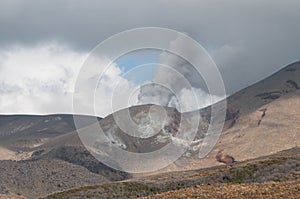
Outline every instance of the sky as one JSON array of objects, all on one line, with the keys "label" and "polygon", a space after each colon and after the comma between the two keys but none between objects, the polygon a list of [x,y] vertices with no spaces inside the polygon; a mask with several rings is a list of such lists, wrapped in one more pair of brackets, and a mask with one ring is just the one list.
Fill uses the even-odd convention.
[{"label": "sky", "polygon": [[[0,5],[0,114],[32,114],[73,113],[72,104],[75,83],[82,65],[95,47],[101,42],[113,35],[132,28],[151,27],[159,27],[173,29],[186,34],[201,44],[207,51],[218,67],[222,75],[227,96],[270,75],[283,67],[300,59],[300,11],[300,2],[296,0],[255,0],[251,1],[229,0],[153,0],[149,1],[131,0],[115,1],[109,0],[93,1],[65,0],[1,0]],[[132,52],[116,60],[97,60],[100,68],[102,63],[114,62],[96,92],[97,104],[96,115],[103,116],[111,113],[111,98],[116,90],[116,86],[120,88],[119,93],[130,93],[130,104],[139,104],[139,87],[142,83],[149,82],[162,76],[153,64],[145,67],[147,72],[130,75],[130,71],[142,64],[153,63],[169,64],[164,52],[145,50],[141,52]],[[180,98],[186,102],[182,109],[187,111],[203,107],[219,99],[223,96],[209,96],[201,86],[195,85],[194,90],[201,104],[197,107],[187,107],[191,90],[182,90]],[[119,107],[125,106],[124,99],[118,94],[119,98],[115,100]],[[158,92],[154,92],[151,99],[158,103],[162,100],[152,97]],[[96,114],[90,112],[81,114]]]}]

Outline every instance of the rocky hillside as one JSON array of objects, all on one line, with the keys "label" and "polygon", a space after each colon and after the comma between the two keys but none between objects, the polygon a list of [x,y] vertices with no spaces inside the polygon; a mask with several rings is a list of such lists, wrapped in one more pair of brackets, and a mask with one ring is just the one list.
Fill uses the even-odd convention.
[{"label": "rocky hillside", "polygon": [[[127,113],[126,110],[121,111],[107,117],[100,121],[100,123],[109,139],[107,144],[100,140],[99,145],[112,145],[131,152],[149,152],[154,151],[170,143],[181,146],[187,150],[181,158],[160,172],[176,170],[194,169],[215,166],[221,164],[214,159],[216,155],[221,149],[224,154],[228,154],[238,161],[250,159],[273,154],[280,151],[294,147],[300,146],[300,126],[298,121],[300,121],[300,105],[299,101],[300,97],[300,62],[289,65],[267,78],[236,93],[227,98],[226,121],[221,136],[213,150],[208,156],[203,159],[198,159],[198,151],[202,144],[210,119],[210,107],[200,110],[201,120],[195,139],[190,144],[187,139],[193,132],[188,124],[199,111],[180,114],[175,110],[171,108],[166,108],[166,116],[167,120],[162,124],[158,116],[155,124],[163,129],[154,135],[142,135],[150,132],[142,130],[143,125],[147,125],[150,117],[149,110],[153,105],[133,107],[128,110],[133,120],[139,125],[140,130],[133,132],[144,139],[138,139],[123,131],[121,127],[114,121],[115,117]],[[180,123],[186,127],[179,129]],[[177,136],[183,139],[176,139]],[[182,134],[186,136],[179,136]]]},{"label": "rocky hillside", "polygon": [[[96,160],[85,148],[82,144],[76,132],[72,115],[27,116],[20,115],[18,116],[0,116],[0,178],[0,194],[14,194],[23,195],[29,198],[35,198],[55,192],[80,186],[99,184],[106,182],[127,179],[130,175],[110,168]],[[90,116],[80,116],[89,126]]]},{"label": "rocky hillside", "polygon": [[[0,116],[0,193],[19,194],[32,198],[43,196],[58,191],[89,185],[101,184],[106,182],[145,177],[145,175],[133,175],[113,169],[95,159],[90,153],[91,152],[99,158],[114,163],[117,168],[122,169],[119,165],[104,149],[118,148],[125,151],[136,153],[147,153],[155,151],[171,143],[175,146],[186,150],[182,157],[167,167],[156,172],[161,173],[169,171],[193,170],[197,175],[207,170],[196,170],[198,169],[223,165],[215,157],[220,151],[239,162],[236,170],[224,169],[211,171],[213,175],[201,177],[195,182],[200,183],[210,183],[227,181],[232,182],[262,182],[266,180],[286,179],[297,180],[299,176],[289,173],[290,177],[274,176],[269,172],[264,175],[264,170],[258,165],[257,175],[262,177],[245,176],[241,177],[239,169],[248,169],[245,161],[275,154],[280,151],[300,146],[300,135],[299,131],[300,111],[300,63],[295,63],[284,68],[268,78],[238,92],[227,99],[226,121],[221,136],[213,150],[205,159],[198,159],[198,152],[203,143],[203,139],[210,120],[210,107],[200,110],[201,121],[195,131],[191,122],[200,111],[180,114],[176,109],[170,108],[161,109],[159,106],[147,105],[132,107],[128,109],[135,128],[131,128],[129,121],[118,122],[118,117],[122,119],[128,110],[119,111],[102,119],[98,118],[90,120],[89,116],[81,116],[86,122],[83,128],[90,133],[85,141],[90,143],[89,147],[85,148],[76,132],[73,117],[69,115],[29,116]],[[273,168],[282,173],[281,168],[288,169],[299,168],[298,160],[278,161]],[[162,178],[148,177],[143,181],[169,183],[171,178],[180,180],[186,173],[168,173],[164,182]],[[156,190],[161,186],[145,186],[139,182],[133,181],[136,185],[128,187],[132,192],[134,187]],[[160,159],[149,160],[148,164],[155,167],[159,161],[171,159],[171,156],[165,156]],[[94,134],[97,124],[103,128],[105,139]],[[167,191],[178,185],[176,180],[158,192]],[[100,193],[112,193],[111,184],[108,189],[101,187]],[[127,165],[142,166],[128,160]],[[188,140],[195,133],[195,140]],[[39,187],[36,191],[32,191],[35,186]],[[257,169],[255,165],[249,169]],[[194,186],[196,183],[187,184]],[[155,173],[147,173],[151,176]]]},{"label": "rocky hillside", "polygon": [[[228,106],[225,125],[221,136],[213,151],[203,159],[197,158],[197,147],[194,145],[178,160],[173,164],[158,172],[163,172],[175,170],[184,170],[211,167],[221,165],[215,158],[216,155],[221,149],[224,154],[229,154],[239,162],[237,167],[232,168],[210,173],[204,178],[205,172],[197,170],[192,172],[200,172],[201,180],[191,181],[178,182],[188,173],[169,173],[157,178],[149,177],[142,181],[161,182],[157,187],[147,186],[136,184],[129,186],[128,190],[145,189],[156,190],[166,185],[170,189],[177,187],[192,186],[198,183],[210,183],[223,182],[246,183],[272,181],[299,180],[299,173],[297,172],[299,164],[297,157],[298,152],[291,150],[292,157],[288,160],[283,157],[264,161],[254,165],[248,165],[247,160],[264,156],[270,157],[277,152],[299,146],[299,142],[300,138],[298,121],[300,120],[299,110],[300,106],[299,102],[300,94],[299,86],[300,84],[300,63],[295,63],[284,68],[268,78],[238,92],[227,99]],[[210,106],[200,111],[203,121],[200,125],[194,143],[200,144],[209,121],[210,111]],[[117,140],[111,144],[123,142],[120,146],[125,146],[130,145],[130,139],[122,137],[122,131],[105,131],[114,134],[113,138]],[[132,108],[135,117],[138,112],[144,111],[146,107]],[[163,128],[173,127],[179,121],[174,119]],[[186,113],[179,116],[190,118],[196,113]],[[101,121],[104,123],[112,124],[110,120],[112,116],[110,116]],[[176,111],[168,118],[180,118],[172,115],[177,115]],[[114,193],[109,189],[111,191],[103,190],[99,193]],[[136,148],[132,148],[133,152],[137,152],[139,147],[135,145]],[[171,133],[168,140],[169,142],[173,142]],[[148,192],[143,190],[141,195]],[[153,136],[152,141],[158,138]],[[185,141],[181,139],[181,144]],[[159,132],[163,134],[167,132]],[[133,192],[139,194],[141,192]]]},{"label": "rocky hillside", "polygon": [[211,156],[213,158],[219,149],[224,149],[225,153],[231,154],[239,161],[272,154],[282,150],[288,149],[293,147],[300,146],[300,100],[300,63],[296,63],[288,66],[266,79],[240,91],[228,98],[228,112],[237,114],[226,123],[231,125],[225,129]]},{"label": "rocky hillside", "polygon": [[[73,119],[73,115],[47,115],[43,116],[21,115],[2,115],[0,118],[0,146],[10,149],[14,151],[31,151],[31,149],[43,144],[48,140],[55,137],[71,132],[75,130],[75,125]],[[90,116],[76,116],[82,118],[82,120],[87,121],[86,125],[89,125],[88,121],[89,121]]]},{"label": "rocky hillside", "polygon": [[[236,93],[227,98],[227,112],[225,125],[221,136],[213,150],[208,156],[203,159],[197,158],[196,152],[193,157],[185,161],[179,169],[193,169],[202,168],[220,165],[221,163],[217,162],[215,157],[221,149],[224,154],[228,154],[234,157],[237,161],[241,161],[267,155],[270,155],[280,151],[294,147],[300,146],[300,125],[298,121],[300,121],[300,105],[299,101],[300,97],[300,63],[298,62],[284,68],[267,78]],[[210,106],[203,110],[209,115]],[[182,159],[177,162],[182,162]]]},{"label": "rocky hillside", "polygon": [[64,161],[52,159],[44,159],[42,160],[11,161],[10,160],[0,161],[0,194],[7,194],[12,193],[25,196],[29,198],[37,198],[54,192],[72,188],[80,186],[84,186],[96,184],[99,184],[110,181],[101,175],[96,174],[91,172],[87,169],[81,166],[75,165]]}]

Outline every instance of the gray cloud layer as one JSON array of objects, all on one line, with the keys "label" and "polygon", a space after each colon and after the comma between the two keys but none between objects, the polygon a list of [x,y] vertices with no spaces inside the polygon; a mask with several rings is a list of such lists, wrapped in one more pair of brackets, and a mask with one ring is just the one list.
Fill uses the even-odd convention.
[{"label": "gray cloud layer", "polygon": [[0,48],[4,49],[14,44],[31,45],[51,41],[56,41],[68,45],[72,50],[86,53],[99,43],[108,37],[121,31],[133,28],[147,26],[156,26],[169,28],[184,32],[195,39],[207,49],[219,67],[223,76],[227,92],[232,93],[237,90],[263,78],[290,63],[299,59],[300,41],[299,37],[300,33],[300,0],[255,0],[251,1],[229,0],[225,1],[219,0],[153,0],[149,1],[133,0],[116,1],[106,0],[96,1],[46,0],[37,1],[29,0],[9,0],[0,2]]}]

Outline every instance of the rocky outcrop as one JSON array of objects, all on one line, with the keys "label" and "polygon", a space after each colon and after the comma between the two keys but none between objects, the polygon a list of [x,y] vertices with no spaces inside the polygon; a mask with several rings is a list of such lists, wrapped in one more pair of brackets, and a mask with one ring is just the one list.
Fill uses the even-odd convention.
[{"label": "rocky outcrop", "polygon": [[300,89],[299,85],[294,81],[293,80],[289,80],[285,82],[287,83],[293,87],[293,88],[298,90],[299,89]]},{"label": "rocky outcrop", "polygon": [[258,123],[258,127],[261,123],[263,118],[266,116],[267,108],[263,108],[257,111],[261,112],[260,119],[259,117]]},{"label": "rocky outcrop", "polygon": [[216,158],[216,160],[219,162],[223,163],[227,165],[231,164],[235,162],[236,162],[234,158],[232,156],[225,154],[227,155],[223,155],[223,150],[221,150],[217,153]]},{"label": "rocky outcrop", "polygon": [[238,119],[240,114],[240,110],[239,109],[229,108],[226,111],[226,115],[225,122],[224,126],[223,131],[225,131],[233,127],[236,123]]},{"label": "rocky outcrop", "polygon": [[256,97],[260,97],[262,99],[269,99],[274,100],[280,98],[281,94],[281,92],[279,91],[274,91],[270,92],[267,92],[256,95]]}]

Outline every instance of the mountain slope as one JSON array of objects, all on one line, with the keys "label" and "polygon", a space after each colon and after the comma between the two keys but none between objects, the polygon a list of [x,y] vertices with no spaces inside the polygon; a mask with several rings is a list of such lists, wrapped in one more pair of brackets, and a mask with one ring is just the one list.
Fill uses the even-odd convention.
[{"label": "mountain slope", "polygon": [[233,155],[239,160],[243,160],[271,154],[279,151],[297,146],[300,146],[300,86],[300,63],[294,63],[284,68],[270,77],[247,88],[242,90],[228,98],[228,108],[239,113],[239,116],[233,120],[233,124],[231,128],[224,131],[219,143],[215,149],[225,149],[228,153]]},{"label": "mountain slope", "polygon": [[[143,125],[148,125],[151,109],[156,106],[149,105],[130,107],[129,112],[134,122],[138,124],[140,130],[134,131],[135,134],[139,134],[143,138],[138,138],[131,135],[134,132],[125,133],[119,125],[115,122],[116,117],[121,117],[127,110],[122,110],[106,117],[99,122],[109,140],[105,141],[94,137],[90,138],[93,146],[102,145],[115,146],[127,151],[143,153],[157,150],[169,143],[172,143],[179,146],[186,147],[187,151],[181,158],[163,170],[157,172],[176,170],[194,169],[213,166],[221,164],[216,161],[215,156],[219,150],[223,150],[239,161],[259,157],[265,155],[269,155],[273,153],[300,145],[299,132],[300,127],[298,123],[300,116],[299,112],[300,108],[300,63],[295,63],[286,67],[267,78],[234,94],[227,99],[227,113],[226,120],[223,132],[217,144],[214,149],[205,159],[198,159],[198,150],[201,145],[208,126],[210,113],[210,106],[200,111],[202,118],[195,140],[189,145],[185,139],[175,139],[174,136],[182,133],[189,137],[190,132],[188,127],[180,132],[179,127],[180,122],[188,121],[194,117],[195,112],[180,114],[175,109],[169,108],[165,108],[167,121],[162,124],[159,118],[155,120],[161,130],[154,135],[147,135],[148,131],[143,130]],[[86,131],[93,131],[96,127],[88,126]],[[102,159],[107,157],[101,156]]]},{"label": "mountain slope", "polygon": [[[75,126],[72,115],[24,116],[26,115],[8,116],[4,115],[0,117],[0,194],[17,193],[30,198],[36,198],[57,191],[87,185],[100,184],[106,182],[125,179],[130,176],[126,173],[117,171],[104,165],[94,158],[85,148],[82,144],[75,130]],[[84,125],[90,125],[91,116],[76,116],[85,121]]]},{"label": "mountain slope", "polygon": [[101,175],[98,175],[87,170],[86,168],[63,161],[59,160],[51,159],[42,159],[40,160],[14,161],[0,161],[0,194],[14,193],[23,195],[29,198],[37,198],[54,192],[72,188],[80,186],[84,186],[96,184],[99,184],[110,181]]},{"label": "mountain slope", "polygon": [[[21,115],[0,115],[0,146],[5,147],[14,151],[20,150],[25,151],[26,149],[31,150],[30,148],[33,148],[42,144],[47,140],[66,133],[71,132],[75,130],[75,125],[73,119],[73,115],[59,115],[47,115],[43,116]],[[82,118],[82,120],[89,121],[90,116],[76,116]],[[86,125],[89,125],[88,121]]]},{"label": "mountain slope", "polygon": [[[182,166],[176,169],[193,169],[209,167],[219,165],[215,158],[218,151],[223,150],[224,154],[232,155],[237,161],[241,161],[275,153],[282,150],[288,149],[293,147],[300,146],[300,125],[298,121],[300,121],[300,62],[298,62],[287,66],[269,77],[234,94],[227,98],[227,110],[226,121],[220,138],[211,153],[203,159],[199,159],[196,152],[192,158],[184,160],[178,160]],[[201,110],[209,117],[210,113],[210,107]],[[193,112],[187,114],[193,115]]]},{"label": "mountain slope", "polygon": [[[170,171],[204,168],[221,165],[215,160],[215,155],[221,150],[226,154],[232,155],[238,162],[263,156],[268,156],[283,150],[300,146],[300,88],[300,63],[295,63],[284,68],[268,78],[238,92],[227,99],[226,120],[222,135],[211,153],[203,159],[198,159],[198,150],[201,145],[210,120],[210,107],[194,112],[180,114],[175,108],[165,108],[165,112],[160,112],[159,107],[151,105],[136,106],[129,109],[132,119],[138,126],[137,130],[127,132],[116,122],[114,117],[122,117],[127,110],[121,110],[100,120],[99,123],[108,139],[99,139],[95,136],[87,137],[92,144],[89,150],[100,152],[102,161],[112,158],[101,151],[102,146],[110,147],[114,146],[126,151],[136,153],[146,153],[155,151],[170,143],[187,150],[182,157],[167,167],[155,173]],[[86,185],[111,181],[129,179],[132,175],[112,169],[95,159],[82,144],[75,129],[72,116],[58,115],[50,116],[0,116],[0,159],[19,160],[17,161],[0,161],[1,168],[15,168],[22,170],[28,167],[32,168],[30,172],[41,171],[42,175],[37,175],[35,181],[45,181],[44,185],[47,189],[41,188],[41,192],[34,196],[41,196],[65,188],[74,188],[80,186],[81,177],[75,179],[71,177],[73,172],[80,176],[90,176],[91,181],[86,181]],[[29,179],[25,173],[8,173],[13,176],[11,181],[2,169],[1,189],[15,193],[18,191],[25,196],[34,197],[30,193],[30,189],[16,182],[23,178]],[[53,170],[53,163],[58,165],[55,169],[56,173],[72,170],[64,175],[55,176],[65,185],[60,187],[53,187],[48,179],[49,171]],[[193,134],[189,125],[199,111],[203,120],[199,125],[195,138],[191,143],[186,140]],[[87,123],[84,129],[93,133],[96,124]],[[157,165],[157,161],[152,161],[153,167]],[[35,162],[38,167],[32,167]],[[147,128],[151,124],[152,129]],[[45,168],[40,171],[39,167]],[[181,122],[184,128],[180,127]],[[178,176],[173,173],[173,177]],[[179,139],[175,137],[179,135]]]},{"label": "mountain slope", "polygon": [[[227,108],[226,121],[221,136],[213,150],[208,156],[203,159],[198,159],[198,150],[201,145],[208,126],[210,114],[210,107],[200,110],[200,114],[203,120],[200,124],[196,137],[189,147],[182,145],[182,147],[187,147],[187,152],[178,160],[165,169],[158,171],[161,172],[176,170],[194,169],[215,166],[221,164],[214,159],[218,151],[223,150],[224,154],[230,154],[238,161],[250,159],[272,154],[293,147],[300,146],[300,114],[300,63],[298,62],[285,67],[269,77],[234,94],[227,98]],[[107,134],[113,138],[112,143],[119,144],[121,148],[125,146],[127,150],[134,152],[146,152],[141,150],[155,151],[162,145],[157,145],[157,137],[168,135],[167,141],[163,144],[173,143],[178,145],[178,140],[171,137],[177,133],[169,134],[164,130],[181,122],[180,117],[188,121],[196,115],[198,111],[187,113],[179,114],[167,108],[168,118],[171,118],[168,123],[163,126],[163,130],[158,134],[150,139],[144,139],[142,142],[132,138],[118,128],[117,129],[104,129]],[[103,119],[100,123],[107,125],[115,126],[112,115]],[[149,106],[131,107],[128,111],[141,112],[150,107]],[[189,137],[190,132],[188,128],[183,131]],[[137,119],[137,112],[133,115],[133,120]],[[179,143],[186,143],[186,140],[181,139]],[[178,132],[176,125],[173,131]],[[148,145],[144,142],[148,140]]]}]

